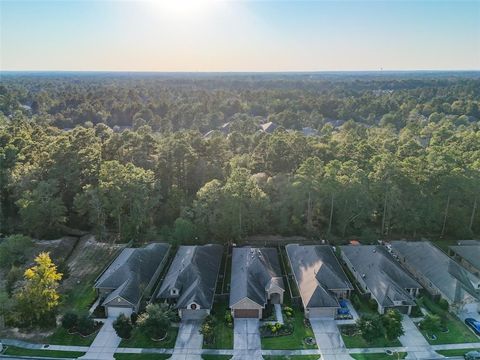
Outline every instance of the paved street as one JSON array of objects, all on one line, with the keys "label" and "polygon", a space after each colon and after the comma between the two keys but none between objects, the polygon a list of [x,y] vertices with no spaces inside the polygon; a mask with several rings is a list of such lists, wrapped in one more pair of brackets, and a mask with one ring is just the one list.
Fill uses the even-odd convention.
[{"label": "paved street", "polygon": [[172,356],[170,359],[175,360],[201,360],[201,352],[203,344],[203,335],[199,333],[203,320],[191,320],[189,321],[182,321],[180,324],[179,330]]},{"label": "paved street", "polygon": [[312,319],[310,320],[317,344],[323,360],[353,360],[349,355],[342,338],[335,320],[323,319]]},{"label": "paved street", "polygon": [[261,343],[259,329],[259,319],[234,319],[234,355],[233,360],[248,360],[263,359],[261,353]]}]

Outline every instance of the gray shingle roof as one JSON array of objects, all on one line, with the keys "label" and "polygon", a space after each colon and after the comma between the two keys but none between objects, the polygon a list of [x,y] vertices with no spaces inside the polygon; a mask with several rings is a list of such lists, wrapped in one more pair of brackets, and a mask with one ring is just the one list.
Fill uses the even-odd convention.
[{"label": "gray shingle roof", "polygon": [[[447,297],[450,301],[454,302],[461,301],[459,297],[466,295],[465,292],[473,296],[479,298],[475,290],[474,284],[480,281],[474,275],[469,272],[431,243],[427,241],[393,241],[392,248],[401,258],[405,258],[406,262],[420,273],[426,278]],[[457,291],[457,287],[461,288],[465,291],[462,296]]]},{"label": "gray shingle roof", "polygon": [[[178,251],[160,288],[156,297],[158,299],[166,299],[177,298],[175,307],[178,309],[185,308],[193,302],[197,304],[202,308],[211,308],[212,306],[218,274],[223,254],[223,246],[216,244],[207,244],[209,245],[189,246],[181,246]],[[171,289],[177,289],[178,295],[171,295]]]},{"label": "gray shingle roof", "polygon": [[286,248],[292,271],[293,271],[302,300],[303,304],[305,308],[318,307],[339,307],[338,299],[330,290],[347,290],[353,288],[346,275],[342,269],[330,246],[326,245],[312,245],[304,246],[296,244],[288,244]]},{"label": "gray shingle roof", "polygon": [[472,241],[459,241],[459,245],[455,246],[450,246],[450,249],[455,253],[462,257],[472,265],[478,269],[480,269],[480,241],[470,240]]},{"label": "gray shingle roof", "polygon": [[274,248],[258,248],[245,247],[241,248],[234,248],[232,254],[232,265],[230,299],[230,307],[246,297],[263,307],[267,302],[267,297],[266,288],[273,282],[282,289],[285,289],[280,266],[277,250]]},{"label": "gray shingle roof", "polygon": [[143,289],[149,284],[158,268],[164,260],[169,250],[170,245],[161,243],[153,243],[141,248],[125,248],[97,280],[94,287],[100,289],[106,289],[113,290],[102,303],[106,304],[116,297],[119,296],[131,303],[132,305],[136,305],[141,299]]},{"label": "gray shingle roof", "polygon": [[376,245],[341,246],[342,251],[354,268],[356,272],[360,275],[371,293],[376,299],[379,304],[384,307],[396,306],[395,302],[400,302],[404,305],[414,305],[414,301],[411,295],[404,289],[415,288],[421,288],[421,285],[411,277],[387,251],[385,247]]}]

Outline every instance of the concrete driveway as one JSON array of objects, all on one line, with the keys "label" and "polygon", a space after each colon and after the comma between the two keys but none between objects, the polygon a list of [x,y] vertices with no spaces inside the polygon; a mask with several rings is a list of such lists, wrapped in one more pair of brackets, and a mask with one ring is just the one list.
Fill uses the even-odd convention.
[{"label": "concrete driveway", "polygon": [[444,357],[435,352],[431,346],[426,340],[416,326],[412,320],[408,316],[404,315],[402,320],[402,324],[404,329],[405,334],[399,338],[400,341],[405,348],[408,353],[406,359],[431,359],[442,358]]},{"label": "concrete driveway", "polygon": [[232,359],[237,360],[253,360],[257,359],[259,360],[263,359],[261,353],[261,344],[259,328],[259,319],[234,319],[234,355]]},{"label": "concrete driveway", "polygon": [[354,360],[348,354],[348,353],[335,320],[325,319],[310,319],[310,321],[315,338],[323,360]]},{"label": "concrete driveway", "polygon": [[102,360],[112,360],[115,358],[113,356],[121,341],[121,338],[118,337],[112,325],[115,320],[114,318],[108,318],[104,320],[103,319],[104,323],[85,355],[81,357],[81,359]]},{"label": "concrete driveway", "polygon": [[187,320],[181,322],[175,345],[172,356],[170,359],[175,360],[201,360],[201,352],[203,344],[203,335],[199,333],[203,320]]}]

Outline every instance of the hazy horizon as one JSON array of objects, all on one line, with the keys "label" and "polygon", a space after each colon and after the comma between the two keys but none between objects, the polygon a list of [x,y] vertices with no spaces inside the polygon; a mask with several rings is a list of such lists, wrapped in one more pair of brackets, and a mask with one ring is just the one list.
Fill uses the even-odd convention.
[{"label": "hazy horizon", "polygon": [[389,71],[474,71],[480,68],[480,1],[339,1],[259,1],[241,0],[233,1],[211,0],[79,1],[10,1],[0,0],[0,71],[15,71],[184,72],[190,73],[205,72],[231,73],[274,72]]}]

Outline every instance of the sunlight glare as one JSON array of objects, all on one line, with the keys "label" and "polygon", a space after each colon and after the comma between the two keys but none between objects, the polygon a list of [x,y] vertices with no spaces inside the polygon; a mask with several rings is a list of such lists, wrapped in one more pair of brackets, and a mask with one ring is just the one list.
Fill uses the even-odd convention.
[{"label": "sunlight glare", "polygon": [[190,16],[194,16],[204,14],[211,10],[214,4],[218,2],[217,0],[150,0],[159,11],[166,15],[172,15],[180,17]]}]

